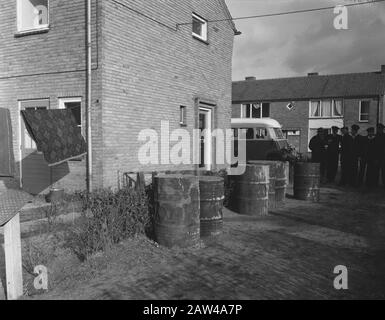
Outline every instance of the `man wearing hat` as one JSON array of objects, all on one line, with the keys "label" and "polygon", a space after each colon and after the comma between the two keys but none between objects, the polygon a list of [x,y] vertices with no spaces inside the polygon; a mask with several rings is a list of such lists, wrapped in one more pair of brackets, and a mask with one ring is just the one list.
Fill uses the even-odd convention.
[{"label": "man wearing hat", "polygon": [[341,176],[340,185],[343,186],[350,182],[351,182],[352,160],[353,139],[351,135],[350,136],[348,127],[344,127],[340,129],[342,133],[341,144]]},{"label": "man wearing hat", "polygon": [[376,149],[377,153],[377,162],[382,183],[382,184],[385,188],[385,135],[384,130],[385,126],[381,123],[380,122],[377,126],[377,132],[375,140]]},{"label": "man wearing hat", "polygon": [[365,138],[365,159],[367,164],[366,181],[366,186],[369,187],[375,187],[378,183],[378,170],[376,160],[377,153],[376,146],[375,142],[376,142],[375,128],[373,127],[372,127],[367,129],[368,134]]},{"label": "man wearing hat", "polygon": [[322,180],[325,176],[326,168],[326,147],[325,132],[323,128],[319,128],[317,131],[317,135],[313,137],[310,141],[309,145],[309,149],[312,151],[312,162],[316,163],[320,163],[321,170],[320,175],[321,173],[321,178]]},{"label": "man wearing hat", "polygon": [[364,152],[363,137],[359,133],[360,128],[357,124],[353,124],[351,128],[351,135],[353,140],[352,151],[352,163],[351,180],[350,182],[352,186],[361,186],[362,184],[366,169],[366,163],[364,159]]},{"label": "man wearing hat", "polygon": [[339,130],[339,128],[333,125],[332,130],[332,134],[327,135],[327,179],[329,183],[333,183],[335,181],[336,175],[338,170],[339,160],[340,147],[342,139],[341,135],[338,134]]}]

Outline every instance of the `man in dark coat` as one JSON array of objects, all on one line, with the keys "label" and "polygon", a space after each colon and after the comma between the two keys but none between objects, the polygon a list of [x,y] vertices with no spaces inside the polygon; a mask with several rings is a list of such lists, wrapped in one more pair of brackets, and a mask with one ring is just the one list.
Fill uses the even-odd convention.
[{"label": "man in dark coat", "polygon": [[333,183],[335,180],[338,169],[339,161],[340,148],[342,139],[341,135],[338,134],[339,130],[339,128],[333,125],[332,130],[332,134],[328,135],[327,138],[327,179],[329,183]]},{"label": "man in dark coat", "polygon": [[377,153],[377,161],[380,175],[382,182],[383,187],[385,187],[385,140],[384,125],[380,123],[380,124],[377,125],[377,132],[375,140],[376,149]]},{"label": "man in dark coat", "polygon": [[364,156],[367,164],[366,181],[366,186],[370,188],[378,186],[378,167],[376,159],[377,156],[375,128],[372,127],[367,129],[368,134],[365,138],[365,154]]},{"label": "man in dark coat", "polygon": [[325,132],[323,128],[319,128],[317,132],[317,135],[313,137],[310,141],[309,146],[309,148],[312,152],[312,162],[316,163],[320,163],[320,170],[321,178],[322,180],[325,176],[326,168],[326,143],[325,136],[324,132]]},{"label": "man in dark coat", "polygon": [[345,127],[341,129],[342,134],[341,147],[341,178],[340,185],[343,186],[350,182],[351,182],[352,161],[353,139],[351,135],[349,133],[349,128]]},{"label": "man in dark coat", "polygon": [[364,152],[363,137],[359,133],[360,127],[354,123],[351,128],[351,135],[353,140],[352,149],[352,163],[350,179],[350,184],[353,186],[361,186],[362,184],[366,169],[366,165],[364,157]]}]

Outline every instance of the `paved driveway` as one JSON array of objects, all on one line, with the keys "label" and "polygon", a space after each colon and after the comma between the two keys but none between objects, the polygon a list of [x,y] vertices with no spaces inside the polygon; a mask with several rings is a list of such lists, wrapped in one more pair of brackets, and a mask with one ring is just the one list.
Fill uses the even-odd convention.
[{"label": "paved driveway", "polygon": [[[274,211],[269,217],[257,218],[241,216],[226,210],[224,234],[213,242],[205,244],[202,248],[187,250],[170,250],[158,247],[145,239],[138,239],[124,243],[108,256],[106,269],[93,279],[56,288],[39,298],[61,299],[240,299],[385,299],[385,192],[367,193],[363,191],[334,189],[324,189],[321,203],[314,204],[288,199],[286,206]],[[338,265],[345,265],[349,270],[348,291],[338,291],[333,288],[334,268]]]}]

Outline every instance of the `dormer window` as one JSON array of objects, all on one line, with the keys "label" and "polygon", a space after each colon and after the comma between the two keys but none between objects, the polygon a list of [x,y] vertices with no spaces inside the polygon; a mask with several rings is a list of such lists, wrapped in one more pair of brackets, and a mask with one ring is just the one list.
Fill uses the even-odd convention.
[{"label": "dormer window", "polygon": [[192,34],[195,38],[197,38],[206,42],[207,42],[208,38],[208,24],[207,20],[206,20],[194,13],[193,14]]},{"label": "dormer window", "polygon": [[21,33],[33,31],[38,30],[48,29],[49,25],[49,15],[48,0],[17,0],[17,31]]}]

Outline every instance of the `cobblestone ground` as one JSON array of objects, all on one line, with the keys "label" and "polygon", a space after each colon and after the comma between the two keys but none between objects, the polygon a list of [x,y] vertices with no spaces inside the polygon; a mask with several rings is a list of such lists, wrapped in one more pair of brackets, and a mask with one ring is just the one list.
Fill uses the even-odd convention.
[{"label": "cobblestone ground", "polygon": [[[364,190],[345,190],[325,187],[322,192],[322,200],[318,205],[289,199],[284,207],[274,210],[269,217],[259,218],[241,216],[226,210],[224,234],[217,239],[206,243],[202,248],[187,250],[170,250],[158,247],[145,239],[139,239],[127,242],[121,245],[109,256],[106,268],[92,280],[64,284],[39,297],[41,299],[225,299],[385,299],[385,192],[381,190],[370,194]],[[333,271],[336,265],[345,265],[349,272],[349,289],[345,291],[336,291],[333,286],[334,275]]]}]

